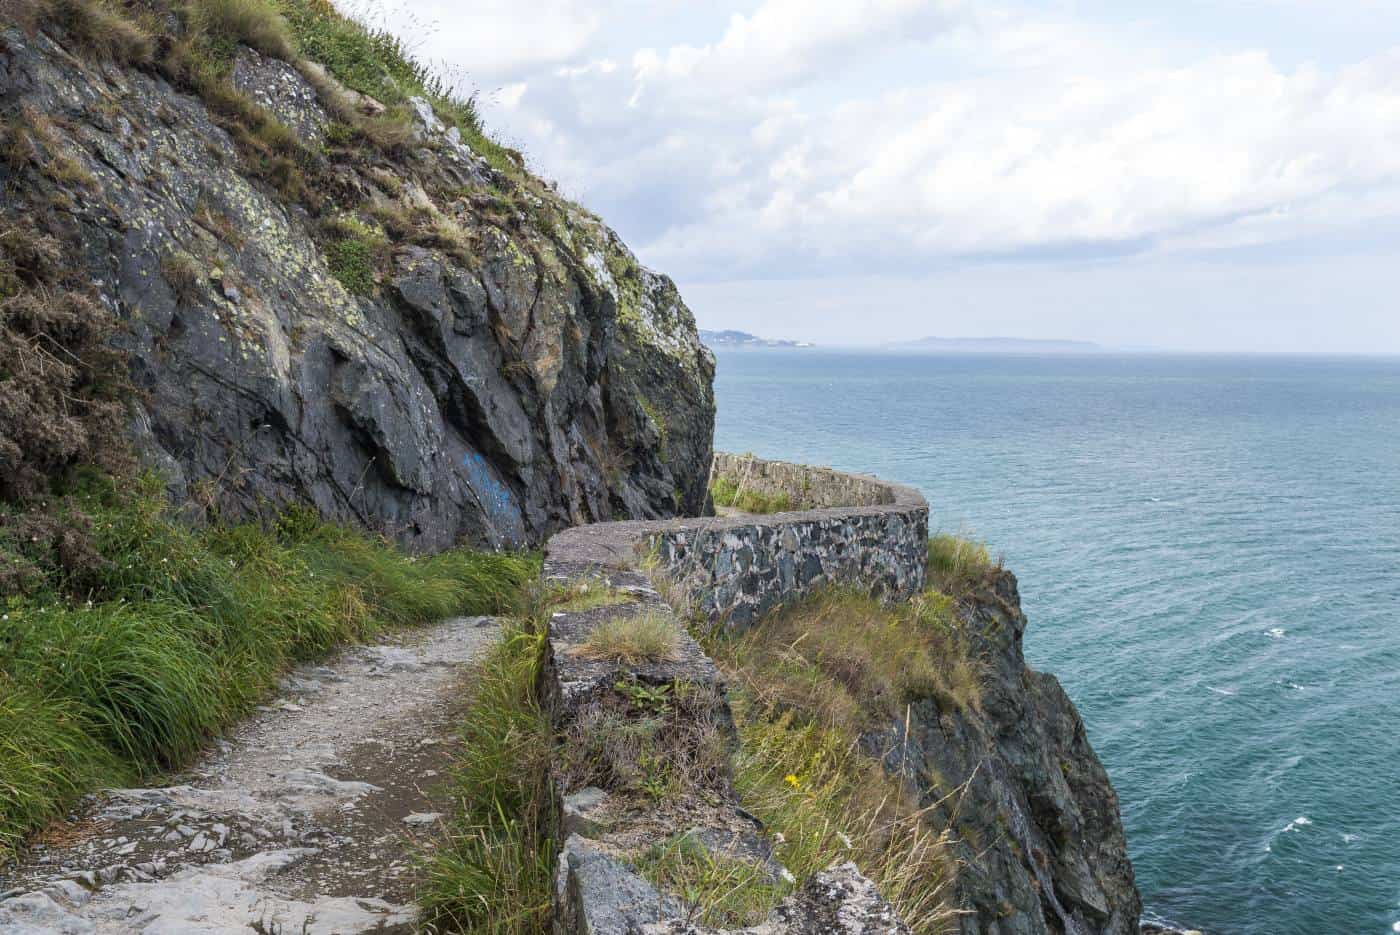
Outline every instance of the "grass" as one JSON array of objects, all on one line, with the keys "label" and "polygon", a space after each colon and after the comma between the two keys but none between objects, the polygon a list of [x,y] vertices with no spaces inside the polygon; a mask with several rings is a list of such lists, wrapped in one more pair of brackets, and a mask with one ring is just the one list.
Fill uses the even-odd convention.
[{"label": "grass", "polygon": [[929,540],[927,566],[929,587],[950,595],[959,597],[987,582],[1000,568],[1000,562],[994,561],[984,543],[956,535],[940,533]]},{"label": "grass", "polygon": [[973,657],[957,620],[953,600],[937,592],[927,592],[906,603],[885,604],[859,591],[831,589],[774,613],[742,637],[717,643],[716,651],[740,672],[759,672],[763,677],[744,679],[752,695],[764,706],[780,712],[794,711],[827,727],[853,734],[903,714],[905,704],[931,697],[945,710],[979,711],[981,707],[981,662]]},{"label": "grass", "polygon": [[758,514],[771,514],[792,510],[794,506],[788,494],[782,492],[768,493],[746,488],[732,477],[718,476],[711,480],[710,493],[714,506],[733,508],[745,513]]},{"label": "grass", "polygon": [[170,286],[179,304],[189,304],[198,300],[202,293],[203,273],[199,264],[191,255],[183,251],[172,251],[164,256],[161,263],[161,275]]},{"label": "grass", "polygon": [[761,865],[713,853],[691,833],[683,833],[652,846],[636,863],[638,871],[662,891],[674,895],[696,910],[691,921],[710,926],[734,927],[756,925],[764,921],[770,910],[792,889],[789,885],[772,881]]},{"label": "grass", "polygon": [[196,0],[190,5],[190,27],[224,43],[241,42],[265,54],[289,61],[295,58],[294,40],[287,23],[276,7],[262,0]]},{"label": "grass", "polygon": [[559,784],[568,792],[592,785],[626,796],[654,799],[674,798],[684,793],[714,789],[726,781],[729,774],[728,740],[719,720],[720,700],[713,691],[685,683],[655,686],[624,678],[578,711],[560,745],[560,756],[554,767]]},{"label": "grass", "polygon": [[957,928],[951,885],[955,870],[952,835],[929,820],[935,806],[922,807],[900,783],[886,774],[879,761],[861,752],[857,736],[802,718],[795,712],[780,713],[755,701],[743,688],[731,695],[740,737],[735,786],[743,806],[762,820],[776,843],[775,857],[801,881],[837,861],[851,860],[871,879],[917,935],[945,935]]},{"label": "grass", "polygon": [[0,787],[0,856],[16,851],[26,835],[64,812],[79,794],[104,785],[136,781],[188,761],[207,740],[268,696],[288,664],[315,657],[340,644],[458,614],[500,612],[514,603],[536,567],[527,557],[454,551],[415,560],[384,542],[322,522],[306,512],[289,512],[274,529],[251,524],[190,529],[171,519],[160,487],[148,479],[120,490],[109,480],[92,479],[44,513],[0,507],[0,573],[8,572],[0,646]]},{"label": "grass", "polygon": [[419,899],[423,909],[422,925],[427,932],[467,931],[484,935],[540,935],[548,930],[554,859],[550,771],[553,738],[548,720],[534,696],[541,658],[543,625],[538,616],[511,626],[478,670],[474,697],[463,727],[466,751],[451,779],[451,792],[457,808],[446,835],[426,857]]},{"label": "grass", "polygon": [[[519,154],[492,140],[483,128],[474,95],[463,96],[452,89],[450,81],[413,57],[400,39],[389,32],[364,25],[338,12],[328,0],[282,0],[281,9],[290,26],[302,55],[321,64],[348,88],[376,99],[389,108],[388,118],[403,112],[410,97],[424,97],[444,124],[457,127],[464,141],[500,173],[519,177],[524,166]],[[390,126],[369,128],[387,133]]]},{"label": "grass", "polygon": [[634,664],[645,662],[673,661],[679,657],[680,637],[677,623],[667,614],[655,611],[643,611],[637,614],[610,616],[599,623],[590,633],[587,639],[577,650],[578,655],[588,658]]},{"label": "grass", "polygon": [[569,583],[566,587],[558,588],[550,597],[549,603],[552,610],[557,612],[574,613],[583,612],[605,606],[634,603],[640,599],[637,595],[611,587],[604,580],[596,578],[582,578]]},{"label": "grass", "polygon": [[735,762],[735,787],[743,804],[780,837],[775,856],[801,880],[839,860],[854,860],[918,934],[939,935],[957,928],[951,885],[956,870],[951,832],[933,820],[943,802],[925,806],[868,751],[866,739],[907,714],[909,704],[932,697],[941,710],[975,714],[981,707],[982,666],[962,633],[952,598],[931,590],[903,604],[885,604],[855,591],[829,590],[773,614],[742,637],[715,636],[711,651],[727,674],[740,742]]}]

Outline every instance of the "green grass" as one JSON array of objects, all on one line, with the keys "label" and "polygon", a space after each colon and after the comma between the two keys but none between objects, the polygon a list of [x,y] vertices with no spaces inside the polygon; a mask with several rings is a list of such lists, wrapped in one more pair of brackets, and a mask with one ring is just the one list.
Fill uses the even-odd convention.
[{"label": "green grass", "polygon": [[929,587],[956,597],[960,597],[986,583],[1000,567],[1000,563],[994,561],[984,543],[956,535],[941,533],[932,537],[929,542],[927,566]]},{"label": "green grass", "polygon": [[579,655],[589,658],[607,660],[630,664],[645,662],[673,661],[679,657],[680,636],[677,623],[667,615],[650,609],[636,614],[610,616],[597,624],[578,650]]},{"label": "green grass", "polygon": [[921,808],[912,795],[886,773],[879,762],[861,752],[858,736],[805,719],[792,711],[781,713],[755,700],[744,687],[730,695],[741,740],[736,758],[735,788],[744,807],[761,819],[778,842],[773,856],[801,881],[839,861],[851,860],[871,879],[917,935],[945,935],[958,929],[951,885],[956,868],[950,833],[929,820],[932,808]]},{"label": "green grass", "polygon": [[288,513],[273,530],[250,524],[191,529],[171,519],[160,487],[149,479],[120,490],[110,481],[88,480],[83,489],[41,514],[0,507],[0,567],[22,571],[8,578],[15,593],[3,597],[4,624],[0,632],[0,808],[0,857],[16,849],[25,835],[63,812],[79,794],[103,785],[135,781],[186,762],[206,741],[269,695],[286,666],[386,630],[420,624],[459,614],[502,612],[513,605],[537,569],[533,558],[454,551],[427,558],[406,557],[386,542],[322,522],[305,512]]},{"label": "green grass", "polygon": [[551,821],[550,759],[553,739],[548,719],[536,701],[535,687],[543,646],[539,620],[510,627],[478,671],[473,702],[464,723],[465,753],[450,782],[456,809],[447,833],[426,856],[419,900],[424,910],[423,925],[427,932],[461,931],[490,935],[540,935],[548,930],[551,887],[555,857]]},{"label": "green grass", "polygon": [[746,488],[733,478],[721,475],[714,478],[710,486],[710,493],[715,506],[733,508],[745,513],[758,514],[770,514],[788,511],[794,508],[791,498],[784,492],[770,494]]},{"label": "green grass", "polygon": [[357,237],[344,237],[330,243],[326,248],[326,256],[328,267],[333,276],[350,292],[357,295],[370,294],[375,288],[374,248],[368,241]]},{"label": "green grass", "polygon": [[792,889],[786,884],[773,882],[759,863],[738,860],[721,853],[713,853],[691,833],[683,833],[652,846],[636,863],[638,871],[662,891],[674,895],[694,910],[692,921],[711,926],[734,927],[754,925],[764,922],[770,910]]},{"label": "green grass", "polygon": [[400,39],[381,29],[367,26],[341,14],[326,0],[281,0],[280,8],[293,33],[302,55],[325,66],[343,85],[374,98],[394,111],[402,111],[410,97],[419,96],[428,100],[437,116],[447,125],[458,127],[465,142],[497,171],[510,175],[520,175],[523,167],[519,155],[490,138],[483,127],[474,97],[458,94],[443,77],[428,66],[414,59]]}]

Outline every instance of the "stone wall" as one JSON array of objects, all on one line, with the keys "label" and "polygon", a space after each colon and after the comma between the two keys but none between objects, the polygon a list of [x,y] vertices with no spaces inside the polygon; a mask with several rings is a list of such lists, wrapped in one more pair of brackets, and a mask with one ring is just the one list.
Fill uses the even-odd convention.
[{"label": "stone wall", "polygon": [[793,505],[804,509],[881,505],[895,502],[894,486],[870,476],[839,472],[828,468],[759,459],[752,455],[715,452],[711,470],[712,479],[723,477],[732,479],[740,490],[753,490],[760,493],[785,495]]},{"label": "stone wall", "polygon": [[549,540],[548,553],[612,567],[628,567],[637,561],[638,551],[654,556],[661,570],[677,582],[694,608],[711,621],[742,629],[772,609],[826,584],[852,585],[899,599],[911,597],[925,587],[929,504],[916,490],[870,477],[719,453],[715,460],[716,473],[743,477],[765,492],[785,492],[800,509],[768,515],[737,515],[664,521],[597,524],[568,529]]},{"label": "stone wall", "polygon": [[[650,561],[679,588],[676,597],[718,624],[751,625],[762,613],[828,582],[862,587],[896,596],[909,596],[924,586],[928,504],[915,491],[869,478],[721,454],[715,465],[725,471],[736,465],[767,492],[784,491],[804,509],[783,514],[596,524],[559,532],[546,546],[545,582],[594,597],[551,614],[539,692],[560,741],[554,769],[560,842],[553,907],[555,935],[619,935],[636,932],[702,935],[716,931],[694,924],[683,898],[657,889],[636,867],[649,851],[678,842],[754,868],[755,879],[795,884],[793,891],[758,927],[741,930],[754,935],[902,935],[909,930],[854,864],[835,865],[799,885],[773,855],[771,845],[736,798],[728,769],[735,736],[723,678],[643,571]],[[637,731],[652,731],[670,766],[688,777],[682,789],[657,800],[639,792],[610,769],[580,775],[576,763],[599,755],[598,730],[632,717]],[[664,618],[675,629],[676,649],[666,657],[630,663],[598,658],[587,650],[598,627],[640,615]]]}]

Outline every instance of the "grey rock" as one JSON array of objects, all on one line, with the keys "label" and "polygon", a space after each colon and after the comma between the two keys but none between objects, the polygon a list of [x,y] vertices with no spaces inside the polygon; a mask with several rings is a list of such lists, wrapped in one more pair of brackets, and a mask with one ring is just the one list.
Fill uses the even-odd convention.
[{"label": "grey rock", "polygon": [[562,808],[563,832],[566,837],[573,834],[586,838],[596,837],[607,830],[608,825],[601,811],[608,798],[606,791],[590,786],[563,797]]},{"label": "grey rock", "polygon": [[[351,295],[330,272],[320,220],[238,168],[234,143],[201,103],[148,72],[83,61],[42,32],[32,37],[10,28],[0,76],[0,116],[14,117],[23,106],[57,116],[53,146],[93,176],[93,187],[64,186],[31,168],[0,167],[0,221],[13,226],[61,202],[84,272],[124,326],[117,340],[133,376],[132,435],[145,462],[164,473],[173,498],[204,490],[224,518],[258,517],[291,504],[310,504],[326,517],[382,532],[418,551],[464,543],[486,548],[528,546],[571,524],[624,517],[657,518],[704,510],[713,425],[713,357],[700,343],[691,317],[671,280],[647,271],[598,219],[539,185],[496,176],[428,111],[420,114],[420,145],[409,159],[374,166],[330,153],[323,158],[339,204],[367,218],[371,203],[422,204],[460,232],[469,252],[399,244],[373,295]],[[233,68],[235,84],[281,117],[315,151],[328,120],[309,84],[288,64],[242,49]],[[204,270],[223,270],[219,285],[179,298],[161,270],[174,252],[189,253]],[[515,203],[533,206],[509,225],[496,223],[489,183],[517,190]]]}]

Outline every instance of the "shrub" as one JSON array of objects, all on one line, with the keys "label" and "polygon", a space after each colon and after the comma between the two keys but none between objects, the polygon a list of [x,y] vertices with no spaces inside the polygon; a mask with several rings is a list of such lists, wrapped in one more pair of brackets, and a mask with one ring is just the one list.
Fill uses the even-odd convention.
[{"label": "shrub", "polygon": [[328,244],[326,249],[328,266],[333,276],[350,292],[357,295],[365,295],[374,291],[375,283],[372,248],[365,241],[355,238],[345,238]]},{"label": "shrub", "polygon": [[581,709],[572,720],[561,748],[565,756],[554,765],[560,785],[568,792],[591,784],[615,792],[663,798],[690,791],[714,789],[729,776],[729,743],[717,717],[721,701],[713,691],[686,684],[653,686],[634,680],[622,680]]},{"label": "shrub", "polygon": [[[79,463],[95,463],[120,471],[130,460],[122,432],[124,408],[119,400],[127,385],[123,359],[106,344],[116,325],[109,312],[84,295],[40,282],[22,284],[20,293],[0,302],[0,500],[16,500],[38,496]],[[22,282],[33,275],[10,262],[10,274]]]},{"label": "shrub", "polygon": [[590,658],[610,660],[627,664],[664,661],[673,661],[679,657],[680,636],[677,624],[666,614],[655,611],[643,611],[635,614],[609,616],[598,624],[590,633],[586,641],[576,650],[579,655]]}]

